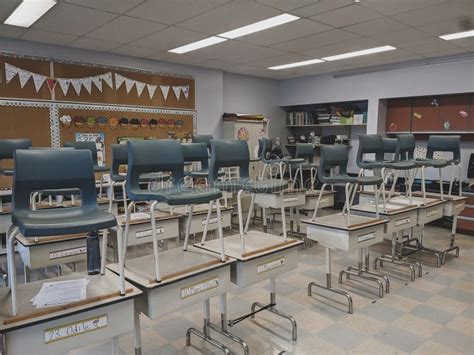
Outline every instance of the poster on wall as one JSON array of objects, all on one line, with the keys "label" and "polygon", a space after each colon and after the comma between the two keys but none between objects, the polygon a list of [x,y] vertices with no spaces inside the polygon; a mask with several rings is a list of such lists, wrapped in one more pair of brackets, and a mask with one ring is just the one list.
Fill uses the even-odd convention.
[{"label": "poster on wall", "polygon": [[97,152],[97,157],[98,165],[101,166],[105,166],[105,137],[104,133],[100,132],[101,133],[75,133],[75,141],[78,142],[93,142],[96,144]]}]

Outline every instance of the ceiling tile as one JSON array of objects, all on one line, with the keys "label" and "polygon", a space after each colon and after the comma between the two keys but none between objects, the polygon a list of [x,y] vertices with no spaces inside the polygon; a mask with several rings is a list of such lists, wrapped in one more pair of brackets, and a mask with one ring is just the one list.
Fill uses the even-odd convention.
[{"label": "ceiling tile", "polygon": [[21,2],[23,0],[1,0],[0,3],[0,22],[3,23],[4,21],[13,11]]},{"label": "ceiling tile", "polygon": [[432,36],[420,30],[410,28],[405,30],[394,32],[376,34],[374,37],[384,42],[388,45],[392,45],[396,47],[402,47],[416,43],[431,37]]},{"label": "ceiling tile", "polygon": [[447,0],[389,0],[363,0],[362,5],[363,6],[386,15],[393,15],[427,7],[441,3]]},{"label": "ceiling tile", "polygon": [[360,38],[360,36],[343,30],[337,29],[332,30],[309,36],[297,39],[284,42],[270,46],[273,48],[293,52],[299,52],[332,44],[352,40],[358,38]]},{"label": "ceiling tile", "polygon": [[155,53],[147,57],[147,58],[155,60],[157,60],[161,61],[171,57],[175,56],[175,54],[165,51],[161,52]]},{"label": "ceiling tile", "polygon": [[154,0],[152,1],[147,1],[128,12],[127,15],[168,24],[175,24],[197,15],[213,9],[229,1],[230,0],[201,0],[197,1],[193,0]]},{"label": "ceiling tile", "polygon": [[340,54],[377,47],[384,44],[378,40],[370,38],[364,37],[366,38],[360,38],[353,40],[339,43],[318,48],[312,49],[303,52],[301,53],[315,58],[320,58]]},{"label": "ceiling tile", "polygon": [[295,9],[312,4],[314,4],[318,2],[318,0],[290,0],[292,1],[286,0],[257,0],[257,2],[258,2],[273,8],[284,11],[287,11]]},{"label": "ceiling tile", "polygon": [[195,65],[201,67],[216,69],[221,69],[225,67],[227,67],[232,64],[231,63],[225,60],[215,59],[207,59],[203,61],[202,61]]},{"label": "ceiling tile", "polygon": [[110,51],[113,53],[120,54],[137,57],[148,57],[157,52],[156,50],[147,48],[139,47],[127,44],[112,50]]},{"label": "ceiling tile", "polygon": [[192,65],[201,62],[203,62],[203,58],[196,57],[188,55],[183,54],[181,55],[174,55],[170,56],[163,60],[164,61],[179,64],[188,65]]},{"label": "ceiling tile", "polygon": [[53,44],[61,45],[65,45],[77,39],[79,37],[69,35],[51,32],[48,32],[40,30],[33,29],[29,28],[21,37],[21,39],[38,42]]},{"label": "ceiling tile", "polygon": [[343,60],[344,64],[353,67],[365,67],[382,65],[400,62],[410,61],[412,60],[423,59],[423,57],[419,55],[411,53],[401,50],[393,51],[369,55],[358,57],[350,58]]},{"label": "ceiling tile", "polygon": [[266,46],[290,40],[309,35],[325,31],[332,29],[332,27],[307,19],[301,19],[267,30],[245,36],[240,39],[243,41]]},{"label": "ceiling tile", "polygon": [[20,37],[23,33],[25,33],[27,29],[20,27],[1,24],[0,25],[0,36],[7,37],[11,37],[16,38]]},{"label": "ceiling tile", "polygon": [[207,35],[200,33],[176,27],[170,26],[158,32],[134,41],[134,45],[141,47],[152,48],[160,51],[164,51],[188,44],[192,42],[200,40],[208,37]]},{"label": "ceiling tile", "polygon": [[178,26],[184,28],[210,34],[217,34],[269,18],[280,14],[281,12],[258,3],[249,1],[233,1],[215,8],[207,12],[192,18],[179,24]]},{"label": "ceiling tile", "polygon": [[405,47],[404,50],[408,51],[408,52],[420,55],[424,57],[437,57],[455,54],[465,52],[467,51],[455,46],[455,45],[441,39],[435,38],[430,38],[425,40],[418,42],[416,44]]},{"label": "ceiling tile", "polygon": [[291,11],[291,13],[304,17],[309,17],[343,7],[351,5],[354,3],[354,0],[320,0],[314,4],[300,8]]},{"label": "ceiling tile", "polygon": [[231,64],[223,67],[222,69],[227,72],[232,73],[244,74],[249,75],[257,71],[261,71],[261,68],[256,67],[244,64],[239,64],[233,63]]},{"label": "ceiling tile", "polygon": [[74,47],[91,50],[102,51],[107,51],[111,50],[120,46],[122,46],[122,44],[116,42],[93,39],[82,37],[69,44],[69,46]]},{"label": "ceiling tile", "polygon": [[360,35],[365,36],[377,37],[383,34],[390,33],[403,30],[409,28],[408,26],[397,21],[393,20],[389,18],[384,17],[373,20],[349,26],[345,27],[344,26],[344,30],[352,32]]},{"label": "ceiling tile", "polygon": [[352,5],[341,8],[328,12],[311,17],[311,19],[327,24],[334,27],[342,27],[371,20],[382,16],[372,10],[365,8],[358,4],[354,4]]},{"label": "ceiling tile", "polygon": [[100,26],[113,19],[116,15],[111,13],[98,10],[89,9],[84,7],[63,3],[59,3],[48,12],[33,25],[33,28],[53,32],[55,32],[79,36],[91,31]]},{"label": "ceiling tile", "polygon": [[352,68],[346,65],[341,65],[340,63],[330,62],[322,63],[313,65],[298,67],[292,69],[292,73],[296,76],[296,75],[300,76],[305,75],[316,75],[328,73],[332,73]]},{"label": "ceiling tile", "polygon": [[458,32],[469,30],[473,27],[471,26],[463,26],[463,24],[458,21],[448,21],[444,22],[438,22],[425,25],[416,28],[417,29],[430,34],[436,36]]},{"label": "ceiling tile", "polygon": [[256,60],[250,61],[246,64],[257,67],[264,68],[269,68],[267,67],[282,65],[297,62],[308,60],[313,58],[304,55],[293,53],[289,53],[276,57],[267,58]]},{"label": "ceiling tile", "polygon": [[394,16],[394,18],[409,25],[417,27],[428,24],[450,21],[456,21],[463,19],[474,21],[474,1],[470,0],[459,0],[455,1],[451,1],[434,6],[408,12]]},{"label": "ceiling tile", "polygon": [[155,32],[156,32],[168,26],[167,25],[126,16],[120,16],[91,32],[86,35],[86,37],[107,40],[111,40],[123,43],[127,43]]},{"label": "ceiling tile", "polygon": [[139,4],[144,2],[146,0],[65,0],[65,2],[83,6],[96,9],[103,10],[120,14],[125,12],[129,10]]},{"label": "ceiling tile", "polygon": [[451,41],[452,44],[458,47],[470,52],[474,52],[474,38],[472,37],[468,37],[470,38],[465,38]]}]

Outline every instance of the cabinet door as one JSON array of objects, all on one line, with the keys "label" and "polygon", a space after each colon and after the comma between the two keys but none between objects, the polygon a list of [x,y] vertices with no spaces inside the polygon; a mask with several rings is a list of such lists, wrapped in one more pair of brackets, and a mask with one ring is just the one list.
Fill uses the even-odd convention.
[{"label": "cabinet door", "polygon": [[469,95],[450,95],[439,98],[439,116],[438,129],[441,131],[467,131],[469,127],[469,123],[470,99]]},{"label": "cabinet door", "polygon": [[411,128],[412,99],[390,99],[387,104],[386,132],[409,132]]},{"label": "cabinet door", "polygon": [[412,116],[412,132],[434,131],[438,131],[439,111],[439,98],[435,97],[428,97],[424,98],[418,98],[414,99],[413,105]]}]

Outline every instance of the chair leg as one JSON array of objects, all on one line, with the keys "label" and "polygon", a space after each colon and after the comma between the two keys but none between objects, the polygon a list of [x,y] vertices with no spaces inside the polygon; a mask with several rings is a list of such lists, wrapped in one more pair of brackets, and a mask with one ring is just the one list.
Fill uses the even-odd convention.
[{"label": "chair leg", "polygon": [[223,237],[223,230],[221,214],[221,209],[220,202],[217,198],[217,200],[215,200],[216,208],[216,213],[218,228],[218,233],[220,242],[221,250],[221,261],[224,263],[226,259],[225,254],[224,242]]},{"label": "chair leg", "polygon": [[254,211],[255,197],[255,193],[252,193],[251,198],[251,203],[250,203],[248,215],[246,221],[244,232],[245,236],[247,233],[249,228],[250,222],[252,216]]},{"label": "chair leg", "polygon": [[183,249],[185,252],[187,249],[188,244],[189,240],[189,237],[190,233],[191,225],[193,214],[194,205],[190,205],[189,208],[188,212],[187,210],[188,216],[186,222],[185,239]]},{"label": "chair leg", "polygon": [[[439,171],[440,191],[441,199],[444,200],[444,189],[443,185],[442,170],[440,167],[438,170]],[[450,183],[450,187],[451,189],[451,185]]]},{"label": "chair leg", "polygon": [[449,187],[448,196],[451,197],[452,195],[452,189],[454,180],[455,170],[455,165],[453,164],[451,164],[451,175]]},{"label": "chair leg", "polygon": [[313,222],[316,218],[317,214],[320,204],[321,199],[324,191],[327,185],[328,184],[324,183],[323,184],[321,188],[320,193],[317,200],[314,212],[312,218]]},{"label": "chair leg", "polygon": [[237,195],[238,213],[239,226],[239,230],[241,245],[241,253],[242,255],[245,253],[245,249],[244,230],[243,220],[242,205],[241,196],[244,191],[240,189]]},{"label": "chair leg", "polygon": [[[102,236],[101,259],[101,270],[100,272],[103,276],[105,273],[105,266],[107,258],[107,247],[108,233],[108,229],[106,229],[102,231]],[[117,250],[119,249],[118,247]]]},{"label": "chair leg", "polygon": [[[158,242],[156,234],[156,224],[155,209],[157,202],[158,201],[153,201],[150,207],[151,223],[152,230],[153,246],[155,266],[155,272],[156,282],[161,282],[160,268],[159,265],[159,257]],[[186,241],[185,239],[185,245],[184,250],[186,250],[187,239]]]},{"label": "chair leg", "polygon": [[206,218],[206,222],[204,228],[202,237],[201,244],[204,244],[206,240],[208,231],[208,226],[212,212],[214,201],[210,201]]},{"label": "chair leg", "polygon": [[11,294],[12,308],[12,315],[16,316],[18,312],[17,305],[17,294],[16,290],[17,286],[17,277],[15,261],[15,257],[14,244],[16,239],[16,235],[20,232],[17,228],[12,228],[14,229],[9,230],[7,234],[7,258],[9,281],[9,285]]},{"label": "chair leg", "polygon": [[[283,202],[281,206],[282,224],[282,230],[284,238],[285,242],[286,241],[288,236],[287,237],[286,220],[285,207]],[[281,194],[282,201],[285,200],[283,199],[284,195],[283,191],[282,190],[280,194]]]},{"label": "chair leg", "polygon": [[[110,186],[109,203],[109,207],[108,209],[109,213],[112,213],[112,209],[113,201],[115,198],[115,190],[114,192],[115,182],[113,181],[111,181]],[[125,209],[126,211],[126,206]]]},{"label": "chair leg", "polygon": [[124,209],[125,213],[129,212],[127,210],[127,199],[126,186],[126,182],[125,180],[122,184],[122,189],[123,199]]},{"label": "chair leg", "polygon": [[423,197],[423,204],[426,205],[426,192],[425,175],[425,166],[422,166],[421,169],[421,181],[422,179],[421,185]]},{"label": "chair leg", "polygon": [[[125,231],[123,237],[123,243],[122,247],[123,251],[122,251],[124,258],[124,262],[125,264],[127,250],[128,244],[128,240],[130,224],[131,212],[132,211],[135,204],[135,202],[131,201],[127,208],[125,216]],[[118,244],[117,244],[119,249],[120,245]]]}]

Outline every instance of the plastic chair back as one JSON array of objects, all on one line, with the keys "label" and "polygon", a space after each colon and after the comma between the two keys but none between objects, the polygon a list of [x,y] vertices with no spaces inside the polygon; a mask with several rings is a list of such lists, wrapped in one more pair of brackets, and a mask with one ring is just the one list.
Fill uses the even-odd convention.
[{"label": "plastic chair back", "polygon": [[457,135],[450,136],[430,135],[428,142],[426,158],[429,159],[434,159],[434,152],[451,152],[453,156],[451,161],[455,164],[459,164],[461,157],[461,150],[460,146],[461,140],[461,136]]},{"label": "plastic chair back", "polygon": [[110,176],[113,181],[120,179],[120,166],[127,165],[128,163],[128,148],[127,144],[114,144],[110,146],[111,150],[111,158],[112,160],[111,165]]},{"label": "plastic chair back", "polygon": [[395,161],[402,161],[413,160],[414,158],[415,142],[415,138],[413,134],[401,134],[397,136],[397,148],[395,154]]},{"label": "plastic chair back", "polygon": [[209,171],[209,180],[211,184],[218,179],[218,172],[220,168],[231,167],[239,167],[240,171],[240,178],[245,179],[249,178],[249,166],[250,158],[248,145],[246,141],[238,140],[211,140],[211,159]]},{"label": "plastic chair back", "polygon": [[348,154],[348,150],[346,146],[339,144],[335,145],[321,145],[321,150],[320,167],[318,171],[318,178],[320,182],[325,183],[331,183],[331,176],[326,174],[327,169],[339,168],[338,175],[347,175],[347,166],[349,158]]},{"label": "plastic chair back", "polygon": [[209,165],[209,158],[208,151],[207,147],[205,143],[187,143],[185,144],[181,144],[182,151],[183,153],[183,157],[185,162],[201,162],[201,169],[208,169]]},{"label": "plastic chair back", "polygon": [[314,146],[310,143],[298,143],[296,145],[295,159],[301,158],[305,159],[308,163],[313,163],[314,161]]},{"label": "plastic chair back", "polygon": [[357,155],[356,162],[359,168],[365,168],[364,154],[375,154],[375,161],[384,161],[384,145],[382,137],[380,135],[372,134],[360,134],[359,137],[359,146]]},{"label": "plastic chair back", "polygon": [[98,166],[97,152],[97,148],[95,143],[93,142],[81,142],[69,141],[64,143],[64,147],[71,147],[75,149],[89,150],[91,152],[94,166]]},{"label": "plastic chair back", "polygon": [[213,138],[213,136],[211,135],[194,135],[193,138],[193,143],[205,143],[208,149],[212,148],[211,147],[210,142]]}]

